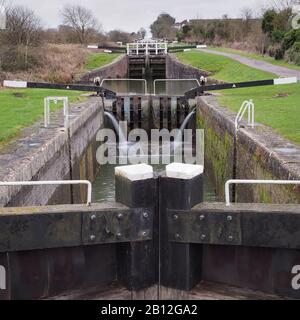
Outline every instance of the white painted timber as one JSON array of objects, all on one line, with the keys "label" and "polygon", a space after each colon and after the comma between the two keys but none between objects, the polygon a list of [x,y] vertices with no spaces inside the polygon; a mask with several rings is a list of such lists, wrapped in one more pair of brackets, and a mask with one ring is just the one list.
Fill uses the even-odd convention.
[{"label": "white painted timber", "polygon": [[166,173],[167,177],[171,178],[184,179],[191,179],[203,173],[205,168],[201,165],[186,164],[180,163],[173,163],[166,166]]},{"label": "white painted timber", "polygon": [[4,80],[3,85],[4,87],[17,88],[27,88],[27,82],[23,81],[16,81]]},{"label": "white painted timber", "polygon": [[98,49],[98,46],[94,45],[88,45],[87,48],[90,49]]},{"label": "white painted timber", "polygon": [[112,53],[112,51],[110,50],[106,50],[108,49],[104,50],[104,53]]},{"label": "white painted timber", "polygon": [[149,165],[145,164],[140,164],[136,165],[133,165],[116,167],[115,170],[115,175],[124,177],[132,181],[144,180],[153,178],[154,173],[153,172],[153,167]]},{"label": "white painted timber", "polygon": [[274,85],[281,85],[286,84],[297,83],[297,77],[292,77],[288,78],[282,78],[274,79]]},{"label": "white painted timber", "polygon": [[207,45],[197,45],[196,49],[197,48],[199,49],[203,48],[207,48]]}]

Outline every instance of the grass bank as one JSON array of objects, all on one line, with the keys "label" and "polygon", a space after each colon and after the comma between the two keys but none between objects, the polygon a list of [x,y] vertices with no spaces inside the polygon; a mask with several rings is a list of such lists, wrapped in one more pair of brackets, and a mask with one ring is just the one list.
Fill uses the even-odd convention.
[{"label": "grass bank", "polygon": [[[19,136],[21,129],[31,126],[43,116],[43,110],[44,98],[48,96],[68,96],[71,103],[85,99],[80,96],[81,92],[71,91],[39,89],[0,89],[0,146],[8,143]],[[29,72],[13,73],[9,73],[5,75],[5,79],[16,79],[32,81],[51,82],[72,82],[76,77],[76,73],[102,67],[110,63],[117,58],[120,54],[93,53],[78,46],[58,45],[53,46],[49,46],[44,67],[39,67]],[[51,112],[63,106],[59,103],[51,106]]]},{"label": "grass bank", "polygon": [[92,53],[87,57],[85,65],[85,70],[90,71],[94,70],[95,69],[100,68],[112,62],[121,55],[117,53],[110,53],[112,54],[104,53]]},{"label": "grass bank", "polygon": [[183,63],[191,65],[194,67],[207,71],[211,73],[211,77],[218,80],[222,80],[228,82],[235,82],[267,79],[276,77],[275,75],[267,72],[252,68],[226,57],[211,54],[194,50],[186,52],[180,52],[176,54],[177,58]]},{"label": "grass bank", "polygon": [[[19,136],[21,129],[28,127],[43,117],[44,107],[44,98],[48,96],[68,96],[70,102],[82,101],[84,98],[80,96],[80,92],[72,91],[37,89],[2,89],[0,92],[0,146],[6,144]],[[56,105],[51,103],[51,111],[57,110],[57,109],[62,107],[61,102]]]},{"label": "grass bank", "polygon": [[237,113],[243,101],[253,99],[255,104],[255,118],[256,122],[259,122],[271,127],[276,131],[288,139],[300,145],[300,83],[295,84],[278,86],[249,88],[233,90],[223,91],[221,96],[216,97],[222,106],[226,107]]},{"label": "grass bank", "polygon": [[[249,88],[219,91],[217,98],[222,107],[226,107],[237,113],[242,103],[242,102],[249,99],[253,99],[255,104],[255,111],[256,121],[271,127],[277,132],[293,142],[300,145],[300,83],[295,84],[276,86],[269,86]],[[221,80],[229,82],[264,79],[273,78],[273,75],[241,64],[229,58],[210,54],[190,51],[190,52],[177,54],[178,58],[183,62],[208,71],[212,72],[212,77]]]},{"label": "grass bank", "polygon": [[230,48],[211,47],[208,49],[222,52],[236,54],[242,56],[250,58],[267,62],[271,64],[288,68],[293,70],[297,70],[300,71],[300,66],[293,64],[287,62],[283,60],[276,60],[273,58],[269,56],[265,56],[244,51],[232,49]]}]

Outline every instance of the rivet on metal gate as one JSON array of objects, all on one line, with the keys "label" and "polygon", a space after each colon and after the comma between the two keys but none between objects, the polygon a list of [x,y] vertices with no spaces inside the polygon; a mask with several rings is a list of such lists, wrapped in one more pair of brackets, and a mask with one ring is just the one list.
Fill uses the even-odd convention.
[{"label": "rivet on metal gate", "polygon": [[143,233],[142,231],[142,236],[145,237],[148,235],[148,231],[144,231]]},{"label": "rivet on metal gate", "polygon": [[147,219],[149,217],[149,213],[148,212],[144,212],[143,215],[143,217]]},{"label": "rivet on metal gate", "polygon": [[202,234],[201,236],[201,240],[205,240],[206,239],[206,235]]},{"label": "rivet on metal gate", "polygon": [[229,235],[231,236],[228,236],[228,241],[231,241],[229,242],[233,241],[233,236]]},{"label": "rivet on metal gate", "polygon": [[175,236],[174,236],[176,240],[181,240],[181,236],[179,234],[175,234]]},{"label": "rivet on metal gate", "polygon": [[230,216],[227,216],[227,221],[230,221],[228,222],[232,221],[233,217],[232,219],[232,216],[228,215]]},{"label": "rivet on metal gate", "polygon": [[117,216],[118,219],[123,219],[124,215],[121,213],[120,212]]},{"label": "rivet on metal gate", "polygon": [[92,215],[90,218],[92,221],[96,219],[96,215]]},{"label": "rivet on metal gate", "polygon": [[119,239],[123,236],[122,235],[121,233],[117,233],[116,235],[117,239]]},{"label": "rivet on metal gate", "polygon": [[199,219],[200,217],[200,221],[202,221],[206,218],[205,217],[204,215],[200,215]]},{"label": "rivet on metal gate", "polygon": [[178,220],[178,215],[176,214],[174,214],[173,217],[174,220]]},{"label": "rivet on metal gate", "polygon": [[91,241],[94,241],[96,239],[95,235],[91,235],[90,238]]}]

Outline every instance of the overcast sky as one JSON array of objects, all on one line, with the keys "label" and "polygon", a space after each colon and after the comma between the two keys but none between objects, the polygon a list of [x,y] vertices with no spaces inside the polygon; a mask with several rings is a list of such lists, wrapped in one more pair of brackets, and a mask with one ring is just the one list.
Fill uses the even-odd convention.
[{"label": "overcast sky", "polygon": [[258,8],[270,0],[86,0],[82,1],[74,0],[7,0],[10,2],[31,7],[40,16],[45,27],[55,27],[61,23],[60,10],[68,3],[81,4],[92,9],[105,31],[118,28],[128,31],[136,31],[141,27],[148,29],[149,26],[161,12],[167,12],[174,16],[179,21],[189,18],[215,18],[220,17],[226,13],[231,17],[238,17],[242,8],[247,7]]}]

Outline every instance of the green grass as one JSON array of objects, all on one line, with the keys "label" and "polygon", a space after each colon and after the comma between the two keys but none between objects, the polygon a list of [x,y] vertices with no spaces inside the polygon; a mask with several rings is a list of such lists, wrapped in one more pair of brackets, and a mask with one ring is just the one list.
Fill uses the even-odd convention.
[{"label": "green grass", "polygon": [[[19,136],[21,129],[31,126],[38,120],[42,118],[44,110],[43,111],[44,98],[48,96],[68,96],[71,103],[85,99],[80,96],[81,92],[56,90],[38,89],[4,89],[0,91],[0,147],[10,142]],[[85,66],[86,70],[92,70],[108,64],[117,58],[120,54],[111,54],[100,53],[89,55]],[[51,103],[51,110],[53,111],[63,106],[60,102],[56,105]]]},{"label": "green grass", "polygon": [[266,125],[273,128],[277,132],[286,138],[300,145],[300,83],[295,84],[278,86],[270,86],[222,91],[222,95],[217,97],[217,99],[221,105],[226,107],[235,112],[239,110],[243,101],[253,99],[255,104],[255,121]]},{"label": "green grass", "polygon": [[240,63],[229,58],[192,50],[188,52],[181,52],[176,54],[177,58],[182,62],[193,66],[200,69],[211,72],[211,77],[218,80],[222,80],[228,82],[236,82],[245,81],[260,80],[272,78],[276,77],[275,75],[270,73],[255,69]]},{"label": "green grass", "polygon": [[88,56],[85,66],[86,71],[90,71],[95,69],[100,68],[112,62],[118,57],[121,55],[117,53],[110,53],[112,54],[104,53],[93,53]]},{"label": "green grass", "polygon": [[273,58],[269,56],[265,56],[257,54],[247,52],[228,48],[214,47],[210,48],[207,49],[218,51],[221,52],[237,54],[246,57],[258,60],[264,61],[270,63],[274,65],[285,67],[294,70],[300,71],[300,66],[293,64],[287,62],[283,60],[276,60]]},{"label": "green grass", "polygon": [[[54,90],[40,89],[4,89],[0,91],[0,146],[9,142],[20,135],[20,130],[31,125],[38,120],[42,118],[44,111],[44,98],[48,96],[68,96],[70,102],[82,101],[84,98],[80,96],[81,92],[71,91]],[[63,106],[60,102],[56,105],[51,103],[51,112]]]},{"label": "green grass", "polygon": [[[300,83],[295,84],[275,86],[268,86],[219,91],[217,99],[222,106],[226,107],[237,113],[241,105],[246,100],[253,99],[255,106],[255,121],[259,122],[271,127],[276,131],[288,139],[300,145]],[[189,52],[177,54],[178,58],[183,62],[213,73],[212,77],[229,82],[264,79],[273,78],[273,75],[243,65],[227,57],[217,56],[213,54],[201,53],[192,51]]]}]

